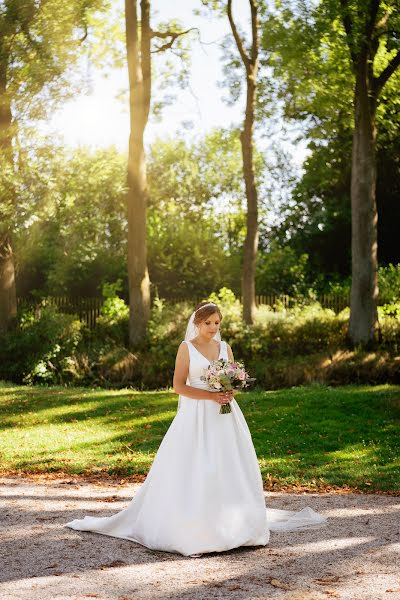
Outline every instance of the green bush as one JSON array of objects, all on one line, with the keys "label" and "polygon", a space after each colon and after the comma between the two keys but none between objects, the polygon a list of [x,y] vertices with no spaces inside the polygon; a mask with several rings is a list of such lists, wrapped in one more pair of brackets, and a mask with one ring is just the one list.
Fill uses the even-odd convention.
[{"label": "green bush", "polygon": [[308,262],[308,254],[303,254],[299,255],[291,248],[287,246],[280,246],[272,241],[270,249],[265,253],[260,254],[257,266],[256,283],[257,294],[285,294],[295,296],[307,295],[310,281]]},{"label": "green bush", "polygon": [[381,304],[390,304],[398,302],[400,299],[400,264],[394,265],[390,263],[387,267],[379,267],[378,272],[379,298]]},{"label": "green bush", "polygon": [[108,346],[112,346],[116,343],[121,343],[128,346],[129,308],[123,299],[116,294],[122,290],[122,282],[120,279],[114,283],[104,283],[102,287],[102,294],[104,299],[96,325],[96,329],[92,333],[92,346],[96,339]]},{"label": "green bush", "polygon": [[227,320],[223,319],[222,326],[224,336],[232,345],[243,360],[249,361],[257,354],[269,358],[287,356],[305,355],[325,350],[332,351],[345,344],[346,334],[347,314],[346,310],[336,316],[333,310],[322,308],[319,303],[280,311],[274,311],[266,306],[262,306],[258,309],[255,323],[251,326],[247,326],[242,323],[240,315],[229,315]]},{"label": "green bush", "polygon": [[[0,344],[0,378],[29,383],[59,383],[111,387],[131,386],[138,389],[157,389],[171,386],[177,349],[184,338],[187,322],[194,307],[186,302],[172,304],[156,297],[153,304],[146,337],[141,346],[134,353],[128,349],[128,307],[116,294],[115,283],[103,291],[107,295],[97,327],[90,331],[73,316],[60,314],[53,307],[43,306],[36,312],[28,310],[21,314],[17,329],[4,335]],[[399,382],[400,359],[397,355],[400,343],[400,303],[380,306],[378,312],[382,339],[379,349],[374,353],[364,354],[360,351],[352,352],[347,347],[348,308],[336,315],[332,310],[322,308],[319,303],[278,310],[265,306],[258,307],[254,325],[243,324],[241,303],[228,288],[223,288],[216,294],[212,294],[207,300],[217,302],[224,314],[221,325],[222,337],[232,346],[236,359],[242,359],[253,376],[257,378],[257,385],[267,389],[319,381],[334,384],[357,382],[373,383],[384,381]]]},{"label": "green bush", "polygon": [[7,379],[20,383],[61,383],[75,379],[70,372],[70,363],[75,352],[82,339],[84,326],[75,315],[70,315],[59,313],[56,307],[48,305],[44,300],[36,309],[26,309],[20,312],[16,329],[8,332],[1,337],[0,346],[0,378]]},{"label": "green bush", "polygon": [[398,354],[400,347],[400,302],[391,304],[387,304],[378,307],[378,316],[382,340],[381,343],[382,348],[387,349],[392,349]]}]

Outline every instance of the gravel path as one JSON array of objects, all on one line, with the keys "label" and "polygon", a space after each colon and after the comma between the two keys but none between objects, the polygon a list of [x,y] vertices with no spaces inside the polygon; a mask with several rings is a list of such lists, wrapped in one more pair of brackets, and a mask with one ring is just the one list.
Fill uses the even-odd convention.
[{"label": "gravel path", "polygon": [[328,526],[313,530],[285,533],[271,532],[270,543],[266,547],[243,548],[191,558],[163,552],[155,552],[128,541],[92,533],[75,531],[63,526],[68,521],[89,514],[106,516],[125,508],[140,484],[100,483],[68,478],[43,481],[28,478],[0,477],[1,499],[0,600],[81,600],[92,598],[103,600],[162,600],[171,599],[194,600],[219,598],[236,600],[261,599],[312,600],[331,598],[358,600],[400,599],[400,497],[366,494],[296,494],[266,492],[266,504],[277,508],[298,509],[308,505],[330,518]]}]

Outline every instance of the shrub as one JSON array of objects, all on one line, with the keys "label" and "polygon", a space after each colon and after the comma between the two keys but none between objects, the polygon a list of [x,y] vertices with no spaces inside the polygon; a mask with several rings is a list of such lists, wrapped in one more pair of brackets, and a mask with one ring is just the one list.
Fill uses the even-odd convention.
[{"label": "shrub", "polygon": [[387,267],[379,267],[378,272],[379,297],[381,304],[393,304],[400,300],[400,264],[394,265],[390,263]]},{"label": "shrub", "polygon": [[[156,297],[153,304],[146,337],[139,349],[132,353],[128,348],[128,306],[115,295],[116,289],[109,287],[98,326],[90,331],[73,316],[58,313],[54,307],[43,305],[37,310],[25,310],[20,315],[17,329],[4,335],[0,344],[0,378],[29,383],[71,383],[112,387],[132,386],[139,389],[155,389],[171,386],[177,349],[185,335],[186,325],[193,308],[188,302],[170,303]],[[334,384],[356,382],[370,383],[399,380],[400,358],[396,356],[400,342],[400,303],[381,306],[378,311],[382,337],[381,347],[374,354],[348,350],[346,340],[349,311],[348,307],[337,315],[332,310],[322,308],[319,303],[279,310],[264,306],[257,308],[255,323],[249,326],[242,322],[242,306],[230,289],[223,288],[207,299],[218,303],[223,313],[222,336],[232,347],[236,358],[243,360],[259,386],[270,388],[295,385],[316,381]]]},{"label": "shrub", "polygon": [[16,329],[6,333],[1,337],[0,352],[0,378],[10,379],[20,383],[60,383],[71,379],[70,368],[70,362],[82,338],[82,333],[85,326],[78,320],[76,316],[59,313],[56,307],[48,305],[45,300],[36,309],[25,309],[19,316]]}]

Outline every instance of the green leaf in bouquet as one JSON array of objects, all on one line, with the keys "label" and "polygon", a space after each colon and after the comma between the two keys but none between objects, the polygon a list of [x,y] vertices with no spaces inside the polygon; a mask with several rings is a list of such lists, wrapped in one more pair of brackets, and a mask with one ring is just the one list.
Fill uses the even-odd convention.
[{"label": "green leaf in bouquet", "polygon": [[231,383],[231,379],[226,375],[222,374],[219,376],[219,380],[220,382],[224,387],[230,385]]}]

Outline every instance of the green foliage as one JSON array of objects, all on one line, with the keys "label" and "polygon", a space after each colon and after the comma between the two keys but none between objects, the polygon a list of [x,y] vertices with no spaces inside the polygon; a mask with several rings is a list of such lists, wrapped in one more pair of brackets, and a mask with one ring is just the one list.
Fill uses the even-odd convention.
[{"label": "green foliage", "polygon": [[[304,121],[311,138],[322,140],[331,139],[336,136],[339,121],[343,130],[351,130],[353,117],[353,97],[354,75],[343,20],[343,10],[340,3],[335,0],[321,0],[307,4],[301,0],[281,0],[274,8],[265,11],[263,23],[263,47],[270,57],[269,63],[273,70],[276,83],[277,97],[283,101],[287,117]],[[394,55],[400,29],[398,11],[395,7],[395,0],[390,0],[386,3],[380,3],[377,19],[379,26],[375,33],[379,49],[374,57],[373,74],[379,75]],[[364,42],[365,26],[370,16],[371,7],[369,3],[360,3],[356,0],[349,0],[347,9],[354,20],[352,34],[353,49],[356,53]],[[397,72],[389,85],[398,86],[399,76]],[[383,101],[381,114],[385,112],[386,101]],[[399,100],[393,95],[392,100],[397,104]],[[315,119],[308,119],[311,114]]]},{"label": "green foliage", "polygon": [[86,84],[85,77],[78,79],[76,66],[86,50],[91,36],[87,36],[91,11],[103,11],[107,0],[72,0],[66,3],[61,0],[48,0],[42,3],[31,0],[8,0],[0,5],[0,57],[2,121],[0,135],[2,158],[0,165],[0,229],[13,231],[21,219],[26,218],[22,196],[30,196],[30,187],[24,189],[23,172],[26,155],[36,147],[38,135],[37,130],[33,136],[33,123],[48,118],[52,110],[84,89]]},{"label": "green foliage", "polygon": [[216,285],[223,282],[226,274],[226,259],[223,242],[218,236],[214,221],[210,219],[207,209],[200,213],[194,221],[192,215],[181,214],[180,205],[171,199],[165,208],[164,213],[152,211],[149,215],[148,222],[149,230],[149,265],[151,280],[161,296],[172,298],[182,298],[206,294]]},{"label": "green foliage", "polygon": [[400,263],[395,265],[390,263],[388,266],[379,268],[378,275],[379,297],[382,304],[393,303],[400,300]]},{"label": "green foliage", "polygon": [[219,305],[222,309],[229,308],[237,305],[237,300],[235,295],[233,291],[226,287],[222,287],[218,293],[213,292],[209,297],[207,301],[214,302]]},{"label": "green foliage", "polygon": [[333,296],[344,297],[350,297],[351,287],[351,279],[349,276],[348,278],[339,280],[337,279],[328,280],[323,282],[324,287],[321,289],[322,293],[328,294]]},{"label": "green foliage", "polygon": [[118,278],[118,281],[114,283],[104,283],[102,287],[102,294],[104,299],[105,299],[100,310],[100,317],[102,317],[104,322],[108,322],[109,324],[113,324],[128,317],[129,313],[129,308],[124,301],[116,294],[122,290],[122,280]]},{"label": "green foliage", "polygon": [[70,363],[83,337],[84,326],[75,316],[59,313],[57,309],[44,302],[34,310],[26,309],[20,313],[17,328],[3,335],[0,344],[0,378],[5,378],[21,383],[53,383],[68,382],[73,378],[69,370]]},{"label": "green foliage", "polygon": [[[23,158],[21,174],[22,183],[18,195],[21,214],[15,224],[15,252],[17,263],[17,287],[22,297],[36,288],[44,295],[67,295],[90,296],[101,292],[102,284],[120,278],[123,282],[122,297],[127,298],[126,257],[127,224],[125,199],[126,187],[126,157],[114,148],[93,151],[85,147],[69,151],[47,143]],[[150,279],[161,296],[173,298],[207,294],[214,289],[225,284],[239,292],[242,246],[245,233],[245,218],[242,204],[244,196],[240,144],[237,131],[217,130],[189,145],[181,140],[156,141],[151,148],[148,160],[150,195],[148,215],[148,258]]]},{"label": "green foliage", "polygon": [[[88,331],[71,316],[58,314],[53,308],[45,307],[37,314],[31,311],[24,312],[17,330],[4,335],[0,347],[0,377],[21,383],[33,381],[96,385],[111,387],[133,386],[138,389],[157,389],[171,385],[178,346],[184,337],[187,321],[194,307],[186,302],[172,303],[156,298],[152,307],[146,340],[140,350],[133,354],[128,350],[128,322],[127,307],[122,304],[105,311],[94,330]],[[242,305],[229,288],[223,288],[207,297],[220,306],[223,316],[221,328],[223,338],[230,344],[237,359],[244,361],[252,376],[256,377],[258,387],[274,388],[314,381],[325,381],[337,384],[343,381],[373,382],[400,381],[400,369],[396,355],[400,347],[400,304],[388,305],[379,308],[379,316],[382,338],[381,347],[374,353],[350,352],[347,348],[347,328],[349,308],[338,314],[315,303],[279,310],[261,305],[257,310],[255,323],[250,326],[242,323]],[[106,286],[105,291],[111,301],[119,283]]]},{"label": "green foliage", "polygon": [[18,231],[15,241],[18,270],[17,286],[22,296],[33,288],[40,289],[44,295],[75,295],[92,296],[100,292],[102,283],[120,277],[126,279],[126,239],[127,233],[125,197],[126,158],[114,148],[93,151],[87,148],[68,150],[53,146],[44,148],[28,160],[24,171],[25,193],[19,197],[23,204],[26,197],[27,208],[24,222]]},{"label": "green foliage", "polygon": [[398,303],[386,304],[378,307],[378,310],[379,314],[385,317],[389,317],[400,318],[400,302],[396,302]]},{"label": "green foliage", "polygon": [[280,247],[276,244],[272,244],[269,251],[260,255],[258,265],[256,280],[256,290],[258,294],[285,294],[295,296],[300,296],[308,294],[310,275],[308,271],[308,255],[304,253],[298,256],[296,252],[288,246]]},{"label": "green foliage", "polygon": [[102,11],[106,3],[101,0],[73,0],[67,3],[57,0],[49,0],[44,4],[31,1],[11,0],[2,4],[0,15],[1,40],[0,45],[0,59],[6,75],[8,97],[12,98],[14,118],[21,123],[22,119],[27,121],[47,116],[50,109],[54,109],[54,104],[72,97],[84,83],[77,80],[74,68],[85,49],[78,41],[88,27],[89,15],[93,10]]},{"label": "green foliage", "polygon": [[103,283],[102,290],[104,301],[101,307],[95,330],[91,332],[92,343],[96,343],[102,346],[101,340],[106,341],[105,347],[109,346],[113,347],[116,340],[127,342],[129,314],[129,308],[123,299],[116,294],[122,290],[122,280],[118,279],[115,283]]},{"label": "green foliage", "polygon": [[[350,243],[351,238],[350,185],[354,75],[341,10],[342,3],[335,0],[320,0],[308,3],[301,0],[281,0],[272,7],[267,6],[263,12],[262,29],[262,46],[269,57],[268,62],[273,71],[272,84],[266,94],[273,94],[277,106],[282,106],[286,122],[302,129],[301,137],[307,137],[310,152],[304,163],[304,173],[291,195],[280,207],[280,225],[265,233],[265,243],[272,238],[278,238],[280,244],[289,245],[299,255],[308,253],[310,267],[314,273],[344,277],[349,275],[351,266]],[[379,98],[377,110],[377,150],[378,172],[377,187],[379,259],[382,264],[399,261],[397,235],[393,223],[398,221],[399,211],[398,195],[400,176],[398,164],[400,120],[398,87],[400,80],[400,72],[396,71],[386,84]],[[374,42],[379,49],[373,60],[374,75],[379,75],[397,51],[400,29],[398,6],[394,1],[380,3]],[[347,4],[355,22],[352,33],[355,51],[362,42],[362,31],[372,5],[351,0]]]}]

